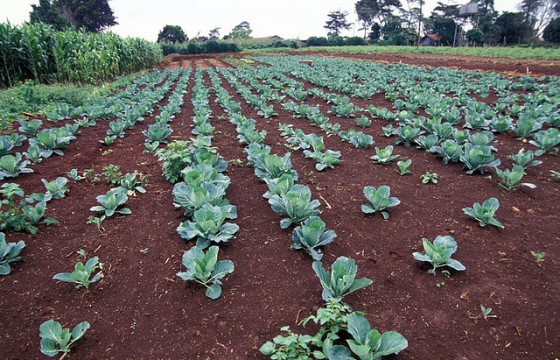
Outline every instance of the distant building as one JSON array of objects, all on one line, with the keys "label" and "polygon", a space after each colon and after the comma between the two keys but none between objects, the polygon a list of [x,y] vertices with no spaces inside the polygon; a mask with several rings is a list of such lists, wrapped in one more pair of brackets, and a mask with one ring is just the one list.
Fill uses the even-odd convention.
[{"label": "distant building", "polygon": [[421,38],[420,43],[421,46],[435,46],[439,45],[441,38],[442,37],[438,34],[426,34],[425,36]]},{"label": "distant building", "polygon": [[260,41],[281,41],[285,40],[281,37],[276,35],[272,35],[274,36],[263,37],[253,38],[253,40]]}]

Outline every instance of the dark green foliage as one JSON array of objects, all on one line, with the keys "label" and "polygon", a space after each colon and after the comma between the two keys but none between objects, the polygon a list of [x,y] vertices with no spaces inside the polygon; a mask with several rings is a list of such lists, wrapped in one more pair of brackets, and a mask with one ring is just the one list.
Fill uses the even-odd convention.
[{"label": "dark green foliage", "polygon": [[346,17],[348,14],[347,12],[339,11],[333,11],[328,14],[328,19],[324,27],[328,30],[328,36],[338,36],[342,30],[347,30],[351,28],[351,24],[347,22]]},{"label": "dark green foliage", "polygon": [[550,42],[556,44],[560,44],[560,18],[556,18],[556,19],[551,20],[549,24],[545,27],[543,34],[543,39],[548,42]]},{"label": "dark green foliage", "polygon": [[52,25],[58,29],[70,26],[76,29],[83,29],[90,32],[99,32],[107,28],[118,24],[112,10],[109,5],[108,0],[90,0],[86,1],[66,0],[41,0],[39,5],[32,5],[32,11],[30,15],[31,22],[40,22]]},{"label": "dark green foliage", "polygon": [[181,44],[161,43],[160,45],[164,55],[173,54],[179,54],[183,55],[190,54],[223,53],[235,53],[241,51],[240,47],[234,43],[212,40],[200,43],[196,42],[189,42],[186,44]]},{"label": "dark green foliage", "polygon": [[433,21],[433,32],[441,36],[441,40],[440,40],[443,45],[449,46],[453,45],[456,28],[456,22],[451,18],[439,18]]},{"label": "dark green foliage", "polygon": [[484,34],[480,29],[476,28],[470,30],[466,32],[467,39],[468,41],[475,44],[482,44],[484,41]]},{"label": "dark green foliage", "polygon": [[167,42],[168,43],[183,43],[188,40],[188,38],[183,30],[180,26],[176,25],[165,25],[163,29],[158,33],[157,43]]}]

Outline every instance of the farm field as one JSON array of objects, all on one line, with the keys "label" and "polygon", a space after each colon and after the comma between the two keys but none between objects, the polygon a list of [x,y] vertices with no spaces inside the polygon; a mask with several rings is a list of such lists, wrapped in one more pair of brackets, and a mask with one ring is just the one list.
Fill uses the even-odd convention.
[{"label": "farm field", "polygon": [[[48,201],[45,215],[59,220],[59,225],[39,225],[36,236],[4,228],[7,242],[26,241],[20,261],[12,263],[12,274],[0,278],[5,295],[0,298],[2,336],[1,359],[40,359],[39,325],[51,318],[70,328],[85,320],[92,324],[84,338],[75,344],[68,359],[265,359],[258,349],[281,332],[283,325],[300,334],[315,334],[319,327],[310,321],[305,327],[297,324],[323,306],[321,283],[312,268],[313,260],[305,251],[292,249],[292,231],[300,223],[286,224],[263,195],[269,190],[258,152],[290,156],[291,166],[281,165],[283,173],[297,172],[296,183],[309,189],[327,229],[336,231],[336,238],[323,248],[323,267],[327,269],[342,255],[356,261],[359,278],[368,277],[373,283],[343,298],[356,311],[363,311],[371,326],[383,332],[395,330],[408,339],[408,347],[391,359],[554,359],[560,356],[559,286],[560,230],[559,135],[560,63],[550,60],[537,63],[521,59],[512,67],[502,60],[474,63],[473,59],[376,55],[327,56],[317,53],[295,56],[254,56],[232,62],[219,56],[174,56],[99,106],[90,108],[85,122],[75,128],[64,151],[27,166],[34,171],[1,182],[18,184],[26,195],[45,191],[42,179],[68,178],[66,197]],[[211,301],[200,284],[183,282],[176,274],[185,270],[181,257],[196,241],[182,239],[176,228],[189,220],[175,186],[162,175],[162,163],[152,150],[156,138],[164,150],[167,142],[187,141],[201,148],[210,147],[227,162],[227,200],[237,211],[227,221],[240,227],[232,241],[220,242],[219,260],[232,260],[236,269],[223,280],[221,297]],[[117,172],[140,174],[146,191],[129,191],[126,206],[132,214],[108,216],[98,225],[90,223],[97,197],[114,187],[105,180]],[[422,237],[432,241],[438,236],[452,236],[459,246],[453,255],[467,270],[428,275],[429,267],[416,260],[411,253],[422,252]],[[85,290],[51,279],[55,274],[71,270],[76,262],[85,260],[80,249],[104,263],[102,279]],[[508,156],[523,149],[535,152],[538,165],[525,164],[523,181],[537,187],[518,186],[510,191],[498,186],[500,179],[494,167],[511,170],[515,162]],[[379,213],[363,214],[364,186],[385,186],[400,200],[386,220]],[[500,201],[495,217],[504,227],[483,226],[462,210],[493,197]],[[71,127],[81,116],[52,122],[42,118],[42,129]],[[317,158],[340,151],[340,162],[319,171]],[[371,157],[390,146],[398,159],[373,162]],[[411,160],[410,175],[399,175],[397,161]],[[486,155],[484,162],[468,157],[473,146]],[[421,176],[437,173],[437,183],[423,183]],[[27,139],[9,153],[29,151]],[[87,178],[77,181],[66,176],[73,169]],[[493,309],[484,316],[480,306]],[[543,262],[531,253],[544,253]]]}]

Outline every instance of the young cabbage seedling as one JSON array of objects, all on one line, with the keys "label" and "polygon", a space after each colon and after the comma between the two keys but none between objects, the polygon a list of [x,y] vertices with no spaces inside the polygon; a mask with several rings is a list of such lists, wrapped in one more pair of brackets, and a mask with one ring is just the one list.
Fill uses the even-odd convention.
[{"label": "young cabbage seedling", "polygon": [[524,168],[519,165],[514,165],[512,169],[507,169],[503,171],[496,167],[496,172],[498,176],[502,181],[498,183],[499,187],[509,191],[511,191],[521,186],[525,186],[531,189],[537,188],[535,184],[529,183],[519,183],[525,174]]},{"label": "young cabbage seedling", "polygon": [[63,177],[59,177],[54,180],[50,182],[44,179],[41,180],[45,186],[47,191],[45,195],[53,197],[51,199],[61,199],[65,197],[65,193],[69,190],[66,186],[69,180]]},{"label": "young cabbage seedling", "polygon": [[375,147],[375,152],[377,153],[369,158],[372,159],[374,163],[386,165],[390,163],[394,160],[400,156],[398,155],[392,155],[393,151],[393,147],[394,146],[390,145],[382,149]]},{"label": "young cabbage seedling", "polygon": [[432,184],[437,184],[438,182],[438,174],[434,172],[430,172],[426,171],[421,177],[421,180],[423,184],[434,183]]},{"label": "young cabbage seedling", "polygon": [[431,263],[433,267],[432,269],[428,270],[428,274],[436,275],[436,268],[447,266],[458,271],[463,271],[467,268],[458,261],[450,258],[457,251],[457,244],[453,237],[449,236],[437,236],[433,243],[433,244],[427,239],[423,237],[423,247],[426,253],[415,252],[412,254],[415,259],[419,261],[423,261]]},{"label": "young cabbage seedling", "polygon": [[313,269],[318,277],[323,288],[322,297],[324,301],[328,301],[331,299],[335,301],[341,301],[347,295],[355,291],[373,283],[373,281],[367,278],[356,279],[357,271],[357,266],[354,260],[344,257],[340,257],[332,264],[330,273],[323,269],[321,261],[315,261],[312,266]]},{"label": "young cabbage seedling", "polygon": [[40,325],[41,349],[42,353],[50,357],[56,356],[59,352],[63,352],[63,356],[70,352],[70,347],[77,341],[82,338],[90,327],[89,322],[82,322],[75,326],[71,333],[69,328],[63,329],[59,322],[52,320],[48,320]]},{"label": "young cabbage seedling", "polygon": [[481,305],[480,307],[483,318],[486,320],[489,318],[497,318],[497,316],[495,315],[490,315],[491,311],[492,313],[492,308],[490,307],[486,308],[485,306]]},{"label": "young cabbage seedling", "polygon": [[[81,262],[76,263],[73,272],[69,273],[59,273],[53,276],[53,279],[58,280],[63,282],[74,283],[77,288],[83,287],[88,288],[91,284],[96,282],[100,280],[103,276],[102,272],[103,264],[99,262],[98,256],[91,258],[85,263],[85,265]],[[94,273],[97,271],[95,275]]]},{"label": "young cabbage seedling", "polygon": [[322,252],[318,248],[326,245],[334,241],[336,234],[333,230],[327,230],[324,222],[318,216],[312,216],[302,222],[301,226],[295,228],[292,235],[293,243],[291,247],[294,249],[305,249],[310,256],[315,260],[320,261],[323,256]]},{"label": "young cabbage seedling", "polygon": [[464,213],[470,216],[479,221],[479,224],[482,228],[488,224],[493,225],[500,228],[504,228],[504,225],[493,217],[495,213],[499,207],[499,203],[498,199],[494,198],[490,198],[485,200],[482,205],[479,203],[474,203],[472,208],[470,207],[463,208]]},{"label": "young cabbage seedling", "polygon": [[400,204],[400,200],[395,197],[390,197],[390,187],[383,185],[377,189],[372,186],[365,186],[363,190],[364,195],[369,202],[370,203],[362,204],[361,208],[362,212],[368,214],[378,212],[380,212],[386,221],[389,217],[389,213],[387,210],[388,208],[396,206]]},{"label": "young cabbage seedling", "polygon": [[409,169],[410,166],[413,160],[409,159],[405,161],[398,161],[397,164],[398,169],[397,172],[402,176],[406,175],[411,174],[411,171]]},{"label": "young cabbage seedling", "polygon": [[219,248],[216,246],[211,246],[206,253],[199,247],[195,246],[183,254],[182,260],[182,264],[187,268],[187,272],[178,272],[177,274],[183,281],[194,281],[206,287],[206,296],[213,300],[219,298],[222,292],[221,283],[221,279],[234,271],[234,263],[230,260],[217,261]]},{"label": "young cabbage seedling", "polygon": [[128,197],[125,192],[125,189],[120,187],[113,189],[109,190],[105,195],[100,195],[96,197],[97,201],[102,205],[95,206],[90,208],[90,211],[103,212],[103,214],[100,218],[100,221],[103,221],[106,217],[110,217],[117,213],[124,215],[128,215],[132,213],[130,209],[126,208],[122,208],[117,210],[118,207],[126,203],[128,199]]},{"label": "young cabbage seedling", "polygon": [[535,262],[539,263],[540,262],[544,261],[545,254],[544,252],[540,252],[530,251],[531,253],[535,258]]},{"label": "young cabbage seedling", "polygon": [[5,240],[5,234],[2,232],[0,232],[0,275],[6,275],[10,274],[11,270],[10,263],[20,260],[19,254],[26,245],[24,241],[8,243]]}]

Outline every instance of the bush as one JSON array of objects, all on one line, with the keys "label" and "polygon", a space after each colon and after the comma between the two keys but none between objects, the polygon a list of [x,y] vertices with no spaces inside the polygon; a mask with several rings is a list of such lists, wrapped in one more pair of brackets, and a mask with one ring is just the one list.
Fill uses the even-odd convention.
[{"label": "bush", "polygon": [[165,55],[174,54],[186,55],[191,54],[225,53],[240,52],[240,48],[234,43],[219,41],[211,40],[206,42],[196,42],[192,41],[185,44],[180,44],[164,43],[160,44],[162,50]]},{"label": "bush", "polygon": [[347,38],[344,45],[351,46],[363,46],[368,45],[367,41],[364,39],[360,37],[356,36],[348,38]]}]

